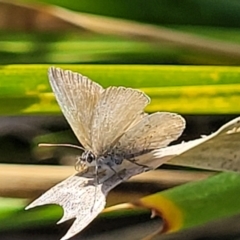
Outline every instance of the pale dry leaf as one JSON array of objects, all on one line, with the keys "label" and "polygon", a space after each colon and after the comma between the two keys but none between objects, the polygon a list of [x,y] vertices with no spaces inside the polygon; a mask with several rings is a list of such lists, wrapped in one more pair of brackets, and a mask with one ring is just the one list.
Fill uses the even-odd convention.
[{"label": "pale dry leaf", "polygon": [[[67,221],[67,220],[75,218],[74,222],[66,234],[62,238],[61,240],[65,240],[70,238],[78,233],[82,230],[104,209],[106,202],[106,197],[109,191],[117,185],[135,175],[147,170],[146,168],[128,162],[126,166],[119,166],[118,174],[114,174],[110,169],[109,172],[101,175],[99,180],[103,183],[96,184],[94,178],[89,178],[89,173],[76,174],[66,179],[53,187],[46,192],[26,207],[28,209],[38,206],[49,204],[58,204],[63,208],[64,212],[63,217],[58,222],[58,224]],[[94,169],[91,174],[91,176],[94,172]],[[125,167],[127,166],[127,170]]]},{"label": "pale dry leaf", "polygon": [[183,143],[154,151],[155,157],[163,160],[164,161],[169,160],[168,164],[205,169],[221,171],[235,171],[240,172],[240,117],[238,117],[224,125],[217,131],[211,135],[202,137],[202,138]]}]

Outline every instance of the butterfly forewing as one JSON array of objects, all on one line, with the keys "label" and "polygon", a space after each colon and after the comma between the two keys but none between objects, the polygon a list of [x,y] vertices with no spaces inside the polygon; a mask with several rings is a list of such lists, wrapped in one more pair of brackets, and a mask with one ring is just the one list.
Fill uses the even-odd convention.
[{"label": "butterfly forewing", "polygon": [[81,143],[86,149],[91,150],[90,129],[91,122],[94,109],[99,98],[104,89],[101,86],[93,82],[86,77],[76,73],[67,70],[65,71],[59,68],[50,67],[48,76],[50,83],[55,95],[58,102],[64,115],[69,123],[76,136]]},{"label": "butterfly forewing", "polygon": [[107,152],[113,147],[118,140],[130,127],[139,122],[143,115],[143,111],[145,107],[149,102],[149,99],[143,92],[129,88],[119,87],[109,87],[102,93],[96,106],[93,116],[92,120],[91,133],[91,139],[93,152],[98,156]]},{"label": "butterfly forewing", "polygon": [[185,127],[185,120],[180,116],[176,114],[172,113],[160,112],[145,116],[142,120],[128,131],[121,137],[119,141],[113,149],[113,154],[122,154],[125,158],[130,159],[134,157],[153,150],[160,148],[165,147],[171,142],[177,139],[182,133]]}]

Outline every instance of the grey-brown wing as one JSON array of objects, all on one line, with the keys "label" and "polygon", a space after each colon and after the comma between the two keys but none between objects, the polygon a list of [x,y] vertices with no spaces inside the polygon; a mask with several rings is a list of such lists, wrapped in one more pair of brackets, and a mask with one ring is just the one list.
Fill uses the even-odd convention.
[{"label": "grey-brown wing", "polygon": [[93,151],[96,155],[101,155],[110,150],[124,133],[131,127],[139,122],[142,118],[144,114],[143,111],[145,107],[149,102],[150,100],[143,92],[129,88],[119,87],[109,87],[102,93],[96,106],[94,114],[92,119],[91,134],[92,132],[91,139]]},{"label": "grey-brown wing", "polygon": [[101,86],[82,75],[68,70],[63,70],[59,68],[51,67],[48,73],[50,83],[59,105],[63,113],[70,125],[76,136],[81,143],[86,149],[91,150],[90,129],[91,122],[92,116],[94,109],[103,89]]},{"label": "grey-brown wing", "polygon": [[145,116],[142,120],[123,135],[118,142],[113,150],[112,154],[123,155],[126,159],[130,159],[152,150],[165,147],[170,143],[178,138],[182,133],[185,127],[185,120],[179,115],[173,113],[163,112],[158,112],[153,114]]}]

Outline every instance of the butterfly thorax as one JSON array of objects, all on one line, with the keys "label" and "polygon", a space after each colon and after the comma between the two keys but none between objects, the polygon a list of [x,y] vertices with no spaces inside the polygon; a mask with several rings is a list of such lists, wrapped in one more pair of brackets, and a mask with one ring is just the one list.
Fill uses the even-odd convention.
[{"label": "butterfly thorax", "polygon": [[124,159],[124,157],[119,155],[109,154],[105,154],[107,155],[102,156],[97,159],[97,164],[98,164],[100,168],[106,168],[106,166],[109,170],[109,168],[113,170],[114,168],[122,163]]},{"label": "butterfly thorax", "polygon": [[107,169],[108,170],[110,169],[114,171],[114,170],[116,166],[121,164],[124,159],[124,157],[119,155],[105,154],[101,156],[95,156],[91,151],[87,150],[85,151],[84,151],[79,159],[76,164],[76,170],[79,171],[83,169],[87,169],[90,167],[97,166],[98,169],[101,170]]}]

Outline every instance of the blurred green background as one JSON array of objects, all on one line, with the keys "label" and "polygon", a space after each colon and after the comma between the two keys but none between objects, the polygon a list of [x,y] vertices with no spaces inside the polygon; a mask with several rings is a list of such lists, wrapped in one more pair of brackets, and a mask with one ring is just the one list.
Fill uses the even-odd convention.
[{"label": "blurred green background", "polygon": [[[0,1],[0,147],[0,233],[3,240],[28,239],[59,239],[67,230],[69,223],[58,226],[54,226],[62,213],[59,207],[40,208],[26,212],[23,209],[28,203],[54,184],[74,173],[73,167],[76,153],[62,149],[38,149],[37,144],[41,141],[78,143],[75,138],[54,99],[47,78],[47,67],[54,65],[80,72],[106,87],[110,85],[121,85],[141,89],[153,99],[151,105],[147,108],[147,112],[164,111],[172,111],[183,115],[187,122],[187,128],[177,143],[210,134],[230,120],[239,115],[240,87],[240,2],[236,0],[223,1],[219,0],[200,1],[154,0],[147,1],[139,0],[109,0],[15,1]],[[93,222],[87,230],[73,239],[98,239],[102,237],[106,239],[140,239],[161,227],[161,221],[150,221],[149,213],[128,213],[104,215]],[[199,180],[200,170],[195,170],[191,178],[186,178],[192,169],[164,165],[161,169],[167,173],[167,177],[163,179],[163,173],[159,169],[158,180],[152,178],[150,183],[143,177],[144,182],[125,183],[116,188],[109,197],[108,204],[112,205],[119,202],[130,201],[139,197],[170,188],[188,182]],[[226,210],[228,218],[220,218],[203,226],[196,226],[178,233],[161,236],[160,239],[240,239],[240,227],[239,212],[231,213]],[[219,194],[223,196],[222,204],[229,204],[229,194],[224,187],[224,179]],[[239,200],[239,189],[233,184],[234,199]],[[63,172],[50,168],[41,170],[45,166],[62,166]],[[190,185],[191,192],[198,192],[198,186]],[[207,182],[209,191],[216,187]],[[30,171],[25,167],[31,164],[34,168]],[[209,201],[216,204],[210,194]],[[192,203],[197,200],[190,196]]]}]

